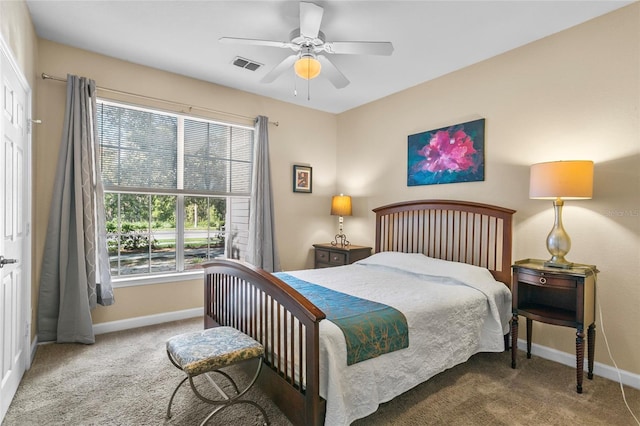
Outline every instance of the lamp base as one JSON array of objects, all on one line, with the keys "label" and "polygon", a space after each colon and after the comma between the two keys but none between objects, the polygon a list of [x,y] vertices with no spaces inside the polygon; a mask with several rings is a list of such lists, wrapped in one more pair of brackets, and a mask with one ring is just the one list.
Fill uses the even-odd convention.
[{"label": "lamp base", "polygon": [[341,233],[335,235],[335,239],[331,243],[332,246],[338,246],[345,247],[350,245],[350,243],[347,239],[345,234]]},{"label": "lamp base", "polygon": [[569,269],[573,268],[574,263],[568,262],[559,262],[555,261],[552,259],[553,260],[546,261],[543,263],[544,267],[556,268],[563,269]]},{"label": "lamp base", "polygon": [[545,267],[568,269],[572,268],[573,264],[565,259],[565,255],[569,252],[571,245],[571,241],[562,224],[562,209],[564,202],[562,199],[558,198],[553,202],[555,217],[554,225],[547,237],[547,249],[552,256],[549,260],[544,263]]}]

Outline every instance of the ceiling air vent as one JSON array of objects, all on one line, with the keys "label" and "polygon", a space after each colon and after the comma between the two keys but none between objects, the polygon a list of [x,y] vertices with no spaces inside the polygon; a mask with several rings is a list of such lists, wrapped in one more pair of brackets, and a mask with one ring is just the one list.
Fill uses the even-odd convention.
[{"label": "ceiling air vent", "polygon": [[263,65],[245,58],[240,57],[236,57],[233,61],[233,65],[252,71],[255,71]]}]

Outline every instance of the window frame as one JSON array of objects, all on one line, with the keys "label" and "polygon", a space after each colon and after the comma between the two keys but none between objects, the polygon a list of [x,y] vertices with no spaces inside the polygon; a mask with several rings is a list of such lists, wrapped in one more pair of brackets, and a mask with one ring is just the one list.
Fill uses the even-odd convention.
[{"label": "window frame", "polygon": [[[229,212],[233,198],[246,200],[247,205],[250,201],[251,185],[251,178],[254,162],[253,151],[256,141],[255,127],[241,124],[228,122],[187,114],[102,98],[98,98],[96,103],[101,104],[151,113],[172,116],[177,119],[177,185],[175,192],[165,189],[122,187],[103,184],[104,194],[118,194],[175,196],[176,241],[175,254],[176,270],[168,272],[149,272],[141,274],[119,275],[112,276],[112,281],[114,288],[187,281],[201,278],[203,273],[202,269],[185,269],[185,237],[187,233],[184,210],[185,206],[185,198],[192,197],[225,198],[227,215],[231,219]],[[252,132],[251,144],[248,164],[250,164],[249,173],[249,192],[242,192],[234,193],[214,191],[184,190],[185,129],[185,120],[204,122],[232,128],[238,128],[248,130]],[[231,233],[229,226],[225,226],[225,256],[229,256],[227,240]],[[151,217],[149,217],[149,229],[151,229]]]}]

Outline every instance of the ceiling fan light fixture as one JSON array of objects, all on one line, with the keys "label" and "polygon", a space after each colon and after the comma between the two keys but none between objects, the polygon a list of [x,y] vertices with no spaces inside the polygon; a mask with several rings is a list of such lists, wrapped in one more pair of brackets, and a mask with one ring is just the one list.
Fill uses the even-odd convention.
[{"label": "ceiling fan light fixture", "polygon": [[312,79],[316,77],[320,74],[321,68],[321,63],[316,59],[314,55],[305,53],[295,62],[294,67],[295,73],[301,78],[308,80]]},{"label": "ceiling fan light fixture", "polygon": [[324,33],[320,28],[324,13],[324,8],[308,1],[300,1],[299,6],[300,14],[299,20],[300,26],[289,33],[289,41],[280,41],[227,37],[220,38],[220,42],[242,45],[249,45],[291,49],[294,52],[285,58],[259,80],[264,83],[270,83],[286,72],[290,72],[292,65],[296,75],[308,82],[321,74],[337,89],[345,88],[350,82],[329,58],[326,54],[355,55],[378,55],[387,56],[391,55],[394,49],[391,42],[362,41],[327,41]]}]

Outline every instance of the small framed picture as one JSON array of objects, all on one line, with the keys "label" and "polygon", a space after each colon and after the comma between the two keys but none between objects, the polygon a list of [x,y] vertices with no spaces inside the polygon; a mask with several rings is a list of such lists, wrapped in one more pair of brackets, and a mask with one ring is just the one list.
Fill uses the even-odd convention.
[{"label": "small framed picture", "polygon": [[310,193],[312,192],[312,167],[299,165],[293,165],[293,192]]}]

